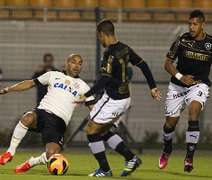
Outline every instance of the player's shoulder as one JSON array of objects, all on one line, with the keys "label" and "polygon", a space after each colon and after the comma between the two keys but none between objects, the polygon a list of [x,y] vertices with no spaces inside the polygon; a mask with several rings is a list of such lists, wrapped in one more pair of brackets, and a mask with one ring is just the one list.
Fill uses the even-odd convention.
[{"label": "player's shoulder", "polygon": [[75,80],[76,81],[82,85],[84,86],[88,84],[84,81],[84,80],[79,77],[75,78]]},{"label": "player's shoulder", "polygon": [[192,40],[193,39],[190,34],[191,33],[187,32],[182,34],[178,37],[180,40],[184,40],[182,39],[187,40]]},{"label": "player's shoulder", "polygon": [[65,74],[59,71],[50,71],[48,72],[52,74],[50,75],[57,76],[61,76],[59,77],[63,76],[67,76]]},{"label": "player's shoulder", "polygon": [[110,45],[108,49],[105,51],[104,56],[104,57],[108,58],[107,57],[112,55],[113,56],[117,58],[118,58],[124,54],[130,53],[129,52],[130,47],[126,44],[123,43],[119,41],[118,41],[114,44]]},{"label": "player's shoulder", "polygon": [[211,43],[212,41],[212,35],[207,34],[207,38]]}]

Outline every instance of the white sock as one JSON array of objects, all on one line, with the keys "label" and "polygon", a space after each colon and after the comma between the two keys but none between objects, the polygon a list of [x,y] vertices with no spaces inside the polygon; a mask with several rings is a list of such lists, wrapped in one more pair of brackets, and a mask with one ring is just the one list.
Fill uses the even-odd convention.
[{"label": "white sock", "polygon": [[107,142],[109,146],[110,147],[114,150],[115,150],[118,144],[122,142],[123,142],[123,141],[120,136],[119,136],[116,134],[115,134],[107,140]]},{"label": "white sock", "polygon": [[20,121],[16,126],[14,130],[10,144],[10,146],[7,151],[8,152],[10,152],[13,157],[16,151],[16,149],[20,143],[23,138],[26,134],[28,130],[28,127],[24,126]]},{"label": "white sock", "polygon": [[29,163],[31,167],[37,165],[43,165],[47,164],[48,161],[46,157],[46,152],[45,152],[40,156],[35,158],[31,158],[29,161]]}]

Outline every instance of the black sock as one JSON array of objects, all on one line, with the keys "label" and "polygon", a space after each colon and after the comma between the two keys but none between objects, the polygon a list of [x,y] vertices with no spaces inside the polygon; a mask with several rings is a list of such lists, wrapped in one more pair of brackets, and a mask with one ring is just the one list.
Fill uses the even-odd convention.
[{"label": "black sock", "polygon": [[99,163],[100,167],[104,172],[108,172],[110,169],[107,159],[105,154],[105,150],[104,152],[102,152],[95,154],[94,155],[96,159]]},{"label": "black sock", "polygon": [[196,149],[196,144],[192,143],[187,143],[187,152],[186,157],[189,158],[193,158],[194,153]]},{"label": "black sock", "polygon": [[171,154],[172,150],[172,143],[173,135],[175,128],[167,128],[164,124],[163,131],[164,129],[164,133],[163,137],[164,135],[163,141],[164,139],[164,144],[163,151],[168,154]]},{"label": "black sock", "polygon": [[88,141],[89,139],[89,145],[92,152],[99,164],[101,169],[105,172],[108,172],[110,169],[105,153],[105,148],[103,143],[101,139],[101,136],[97,133],[95,134],[93,134],[87,135]]},{"label": "black sock", "polygon": [[134,159],[132,158],[136,155],[122,142],[120,142],[115,149],[115,151],[116,151],[125,157],[125,160],[128,161],[132,159]]},{"label": "black sock", "polygon": [[187,148],[187,152],[186,157],[191,158],[193,158],[196,148],[196,147],[199,137],[200,132],[199,131],[199,122],[198,120],[196,121],[189,121],[188,124],[189,124],[188,129],[186,134]]}]

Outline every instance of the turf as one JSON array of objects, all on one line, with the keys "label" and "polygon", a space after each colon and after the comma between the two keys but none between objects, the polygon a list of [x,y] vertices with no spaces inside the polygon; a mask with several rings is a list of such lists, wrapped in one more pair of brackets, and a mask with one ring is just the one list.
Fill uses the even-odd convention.
[{"label": "turf", "polygon": [[[212,163],[212,155],[197,154],[195,158],[194,165],[194,170],[190,173],[184,173],[183,168],[183,163],[184,155],[172,155],[170,158],[169,163],[166,169],[162,170],[158,170],[158,153],[147,154],[141,155],[143,163],[131,176],[125,177],[120,177],[119,175],[122,170],[124,166],[124,162],[122,157],[116,154],[109,153],[108,157],[114,176],[106,178],[112,180],[122,179],[131,180],[162,180],[166,179],[175,180],[198,180],[203,179],[205,180],[210,179],[212,180],[212,169],[211,171]],[[67,156],[70,163],[70,166],[68,171],[65,175],[61,176],[54,176],[50,174],[45,166],[37,166],[32,169],[24,174],[14,174],[13,171],[16,166],[17,165],[23,162],[31,156],[37,156],[41,153],[37,152],[27,153],[22,152],[18,152],[14,158],[13,161],[3,166],[0,166],[0,180],[43,180],[58,179],[67,180],[65,179],[74,180],[80,180],[95,179],[97,178],[87,177],[88,174],[93,172],[96,167],[98,167],[96,162],[92,155],[88,152],[82,151],[77,151],[69,153],[67,151],[63,153]]]}]

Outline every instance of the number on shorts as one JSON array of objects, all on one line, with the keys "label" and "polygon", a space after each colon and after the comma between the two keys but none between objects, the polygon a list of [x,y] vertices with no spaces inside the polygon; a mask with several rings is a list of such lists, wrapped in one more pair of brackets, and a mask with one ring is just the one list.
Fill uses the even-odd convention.
[{"label": "number on shorts", "polygon": [[197,95],[201,97],[203,93],[201,92],[203,91],[199,91]]}]

